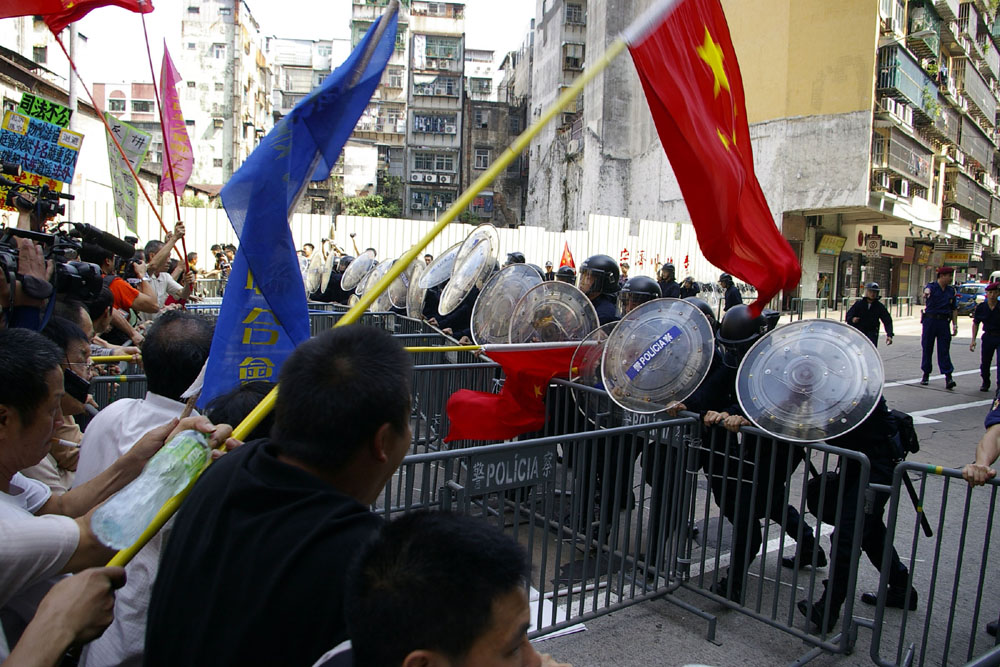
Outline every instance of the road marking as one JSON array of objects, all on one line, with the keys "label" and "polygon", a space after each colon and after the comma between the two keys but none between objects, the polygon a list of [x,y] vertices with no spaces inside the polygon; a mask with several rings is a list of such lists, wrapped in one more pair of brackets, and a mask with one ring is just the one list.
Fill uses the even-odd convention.
[{"label": "road marking", "polygon": [[964,409],[987,406],[992,404],[993,399],[987,399],[978,401],[916,411],[909,414],[913,417],[914,424],[925,424],[938,423],[939,420],[927,418],[927,415],[936,414]]},{"label": "road marking", "polygon": [[[886,383],[882,386],[886,388],[909,385],[918,384],[921,378],[917,378],[904,380]],[[954,372],[952,376],[962,376],[976,374],[980,372],[977,368],[972,370]],[[930,376],[929,380],[937,380],[944,379],[944,375],[936,375]],[[991,366],[991,374],[996,368],[996,366]]]}]

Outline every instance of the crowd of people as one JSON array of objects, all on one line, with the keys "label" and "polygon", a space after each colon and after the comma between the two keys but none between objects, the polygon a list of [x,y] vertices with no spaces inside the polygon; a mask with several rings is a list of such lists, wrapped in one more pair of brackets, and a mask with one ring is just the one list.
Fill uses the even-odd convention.
[{"label": "crowd of people", "polygon": [[[16,665],[227,664],[421,665],[432,664],[556,664],[528,643],[527,555],[517,543],[480,520],[443,513],[417,513],[387,523],[370,509],[410,448],[411,360],[397,339],[383,331],[353,325],[322,333],[299,346],[280,370],[281,387],[273,413],[241,444],[231,432],[274,386],[251,382],[213,400],[200,415],[183,397],[207,361],[213,330],[209,321],[180,307],[192,297],[197,256],[171,271],[169,258],[185,231],[180,224],[165,240],[147,243],[141,256],[121,261],[100,245],[84,244],[78,256],[99,266],[101,279],[86,299],[54,287],[42,246],[16,236],[17,271],[0,273],[0,660]],[[608,255],[595,255],[573,268],[535,267],[542,279],[572,283],[591,301],[601,325],[615,321],[643,303],[668,296],[687,299],[703,312],[715,331],[717,352],[707,378],[690,398],[670,409],[695,411],[706,426],[735,431],[750,423],[735,398],[735,372],[751,344],[776,326],[777,312],[752,318],[731,275],[718,278],[724,316],[698,296],[706,291],[689,277],[678,283],[673,265],[660,266],[657,279],[633,275]],[[802,461],[802,449],[779,441],[769,449],[771,485],[762,479],[718,474],[756,456],[764,442],[747,437],[704,452],[698,461],[720,510],[736,528],[728,573],[713,588],[720,597],[743,601],[747,571],[762,542],[762,520],[777,520],[799,546],[785,566],[825,565],[828,560],[811,527],[785,499],[787,479]],[[114,552],[97,539],[90,522],[98,506],[137,477],[145,464],[178,432],[194,429],[207,435],[216,461],[202,476],[174,519],[123,567],[104,567]],[[867,518],[850,514],[862,489],[848,483],[843,516],[832,535],[832,559],[823,597],[798,606],[820,630],[832,630],[848,589],[850,537],[857,522],[864,521],[862,547],[878,568],[885,540],[883,493]],[[830,444],[862,452],[872,461],[872,481],[887,484],[900,454],[897,425],[883,399],[859,428]],[[118,399],[98,412],[88,389],[98,372],[92,355],[131,354],[146,376],[148,391],[142,399]],[[1000,406],[996,402],[974,462],[963,471],[970,483],[980,484],[996,475],[992,466],[1000,452]],[[475,288],[455,310],[442,316],[430,290],[423,315],[457,338],[468,335]],[[878,304],[878,286],[871,286],[848,319],[865,332],[884,324],[891,344],[892,324]],[[918,600],[898,555],[891,560],[887,605],[914,608]],[[676,460],[642,461],[644,480],[657,489]],[[338,262],[320,299],[348,299],[337,278],[351,263],[347,256]],[[1000,285],[991,285],[982,322],[989,336],[1000,336],[992,318]],[[236,248],[219,248],[215,271],[228,272]],[[507,264],[525,263],[523,253],[510,253]],[[653,510],[660,513],[670,493],[662,493]]]}]

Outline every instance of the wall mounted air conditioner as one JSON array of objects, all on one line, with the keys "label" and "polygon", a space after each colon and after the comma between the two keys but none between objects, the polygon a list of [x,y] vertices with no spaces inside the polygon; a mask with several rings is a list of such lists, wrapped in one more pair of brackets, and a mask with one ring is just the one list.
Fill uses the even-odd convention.
[{"label": "wall mounted air conditioner", "polygon": [[957,222],[960,218],[958,209],[954,208],[946,208],[943,213],[943,219],[946,221],[950,221]]},{"label": "wall mounted air conditioner", "polygon": [[451,176],[446,174],[442,174],[438,175],[438,182],[442,184],[450,184],[451,182]]},{"label": "wall mounted air conditioner", "polygon": [[411,182],[424,182],[424,174],[415,172],[410,174],[410,178]]},{"label": "wall mounted air conditioner", "polygon": [[437,181],[437,175],[432,173],[429,173],[424,175],[424,182],[429,183],[436,183]]}]

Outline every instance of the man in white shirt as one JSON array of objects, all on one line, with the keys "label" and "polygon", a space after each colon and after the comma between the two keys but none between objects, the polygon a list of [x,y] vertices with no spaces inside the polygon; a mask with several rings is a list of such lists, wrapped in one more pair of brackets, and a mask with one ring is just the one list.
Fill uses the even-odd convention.
[{"label": "man in white shirt", "polygon": [[[78,484],[84,483],[98,475],[131,449],[137,436],[180,415],[186,407],[179,397],[195,380],[208,356],[213,332],[208,321],[186,311],[174,310],[161,315],[149,330],[143,348],[143,360],[149,391],[143,399],[120,399],[111,403],[91,421],[83,438],[76,478]],[[135,557],[126,568],[127,583],[116,595],[114,621],[104,634],[84,649],[81,661],[83,666],[141,664],[142,660],[149,594],[155,581],[160,553],[170,527],[169,522]]]},{"label": "man in white shirt", "polygon": [[[147,243],[144,249],[147,264],[146,269],[147,275],[141,279],[150,283],[156,296],[158,308],[163,309],[168,294],[178,300],[184,300],[189,297],[196,281],[196,275],[188,270],[183,277],[183,286],[174,279],[167,270],[170,256],[176,244],[185,234],[184,224],[180,222],[175,227],[174,232],[168,235],[166,242],[152,240]],[[156,318],[156,313],[140,313],[140,318],[144,320]]]},{"label": "man in white shirt", "polygon": [[[101,545],[90,529],[90,515],[97,506],[137,476],[147,461],[163,444],[177,423],[172,421],[137,437],[129,452],[93,478],[60,496],[53,496],[45,485],[21,475],[19,471],[37,463],[46,454],[53,430],[60,425],[60,405],[63,395],[61,353],[58,347],[38,333],[24,329],[0,330],[0,601],[7,630],[18,630],[30,620],[37,604],[54,582],[56,575],[106,563],[114,552]],[[184,428],[198,427],[205,431],[206,419],[196,418],[183,421]],[[0,640],[0,652],[6,643]]]}]

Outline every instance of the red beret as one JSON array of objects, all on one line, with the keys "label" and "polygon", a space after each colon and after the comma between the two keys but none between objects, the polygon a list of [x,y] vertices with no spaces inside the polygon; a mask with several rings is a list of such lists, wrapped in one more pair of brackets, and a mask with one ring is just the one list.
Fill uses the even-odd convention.
[{"label": "red beret", "polygon": [[937,269],[937,274],[938,276],[942,275],[953,274],[956,268],[952,267],[944,266]]},{"label": "red beret", "polygon": [[1000,282],[995,281],[988,284],[985,289],[987,291],[1000,291]]}]

